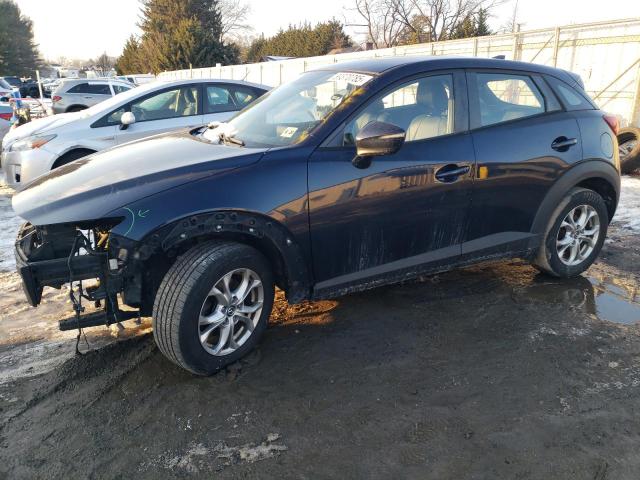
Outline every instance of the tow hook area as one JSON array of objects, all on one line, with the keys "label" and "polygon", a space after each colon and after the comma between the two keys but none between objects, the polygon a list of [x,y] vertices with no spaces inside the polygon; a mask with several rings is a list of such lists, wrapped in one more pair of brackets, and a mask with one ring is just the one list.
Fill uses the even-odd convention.
[{"label": "tow hook area", "polygon": [[[82,230],[71,225],[55,225],[36,228],[26,223],[19,232],[15,247],[17,269],[23,281],[23,288],[30,304],[35,307],[40,303],[44,286],[59,288],[64,284],[70,284],[69,296],[72,303],[73,315],[59,322],[59,330],[69,330],[111,324],[139,317],[139,311],[124,311],[119,308],[117,293],[121,290],[122,282],[118,261],[109,257],[105,233],[95,229]],[[102,306],[101,310],[84,315],[83,299],[98,307]],[[90,281],[91,285],[83,285],[83,281]]]}]

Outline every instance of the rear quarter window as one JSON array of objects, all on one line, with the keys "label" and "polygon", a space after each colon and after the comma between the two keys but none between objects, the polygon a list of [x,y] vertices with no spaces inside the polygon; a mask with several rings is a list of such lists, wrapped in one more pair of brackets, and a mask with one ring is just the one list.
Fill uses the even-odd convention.
[{"label": "rear quarter window", "polygon": [[554,77],[547,76],[546,79],[562,102],[567,110],[585,110],[594,109],[594,107],[590,101],[581,93],[577,90],[564,82]]}]

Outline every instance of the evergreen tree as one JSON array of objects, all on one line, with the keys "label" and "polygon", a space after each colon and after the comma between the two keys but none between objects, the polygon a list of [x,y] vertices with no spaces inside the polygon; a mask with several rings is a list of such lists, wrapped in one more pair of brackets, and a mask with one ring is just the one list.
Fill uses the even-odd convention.
[{"label": "evergreen tree", "polygon": [[486,36],[494,34],[489,27],[488,23],[488,19],[489,15],[485,8],[480,8],[477,14],[476,19],[476,36]]},{"label": "evergreen tree", "polygon": [[122,54],[117,60],[115,66],[118,73],[122,75],[130,74],[145,73],[140,60],[140,44],[135,35],[131,35],[125,44]]},{"label": "evergreen tree", "polygon": [[491,35],[492,33],[488,25],[488,13],[486,9],[480,8],[477,12],[468,15],[459,23],[455,26],[451,35],[451,39],[458,39],[475,37]]},{"label": "evergreen tree", "polygon": [[304,57],[324,55],[333,49],[349,47],[352,43],[350,37],[344,32],[342,24],[336,20],[319,23],[314,27],[307,23],[297,26],[291,26],[286,30],[281,30],[274,36],[266,39],[261,37],[253,41],[247,52],[247,62],[258,62],[263,56],[279,56]]},{"label": "evergreen tree", "polygon": [[33,35],[32,21],[21,14],[19,7],[11,0],[0,0],[0,75],[5,76],[15,75],[24,77],[35,76],[35,71],[41,63],[39,57],[37,46],[34,42]]},{"label": "evergreen tree", "polygon": [[151,72],[157,73],[164,70],[188,69],[191,64],[194,68],[212,66],[218,63],[228,64],[236,62],[239,53],[237,47],[223,43],[220,39],[222,25],[216,0],[144,0],[140,27],[143,32],[139,41],[134,38],[129,39],[117,63],[119,72]]}]

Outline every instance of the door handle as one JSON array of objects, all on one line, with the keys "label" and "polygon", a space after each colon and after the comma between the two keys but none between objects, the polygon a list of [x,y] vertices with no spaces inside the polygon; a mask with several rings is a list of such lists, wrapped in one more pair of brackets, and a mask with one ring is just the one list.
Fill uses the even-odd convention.
[{"label": "door handle", "polygon": [[560,152],[565,152],[571,147],[577,144],[577,138],[569,138],[562,136],[557,138],[552,142],[551,147],[553,149]]},{"label": "door handle", "polygon": [[436,172],[435,177],[437,180],[443,183],[449,183],[453,182],[463,175],[468,173],[470,170],[470,166],[466,165],[462,166],[454,164],[449,164],[442,167]]}]

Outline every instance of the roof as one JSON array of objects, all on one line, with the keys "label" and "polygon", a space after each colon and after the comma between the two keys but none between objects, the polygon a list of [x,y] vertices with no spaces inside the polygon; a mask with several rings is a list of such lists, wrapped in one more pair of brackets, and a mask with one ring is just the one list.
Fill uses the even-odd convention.
[{"label": "roof", "polygon": [[378,74],[394,69],[415,67],[426,70],[462,68],[497,68],[509,70],[521,70],[540,73],[555,74],[556,76],[561,72],[563,76],[569,73],[566,71],[537,64],[499,59],[456,56],[391,56],[387,57],[371,58],[336,63],[318,68],[322,70],[349,71]]}]

